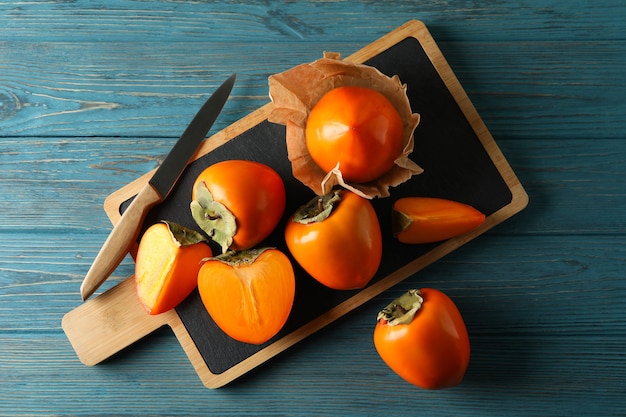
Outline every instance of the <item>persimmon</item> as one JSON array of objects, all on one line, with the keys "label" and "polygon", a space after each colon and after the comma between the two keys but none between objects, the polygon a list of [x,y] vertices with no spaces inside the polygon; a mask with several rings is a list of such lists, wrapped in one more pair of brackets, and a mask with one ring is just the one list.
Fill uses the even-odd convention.
[{"label": "persimmon", "polygon": [[363,288],[373,277],[379,268],[382,257],[382,234],[376,213],[370,201],[348,190],[336,190],[323,196],[316,197],[296,211],[288,221],[285,230],[286,243],[295,260],[315,279],[329,288],[343,290]]},{"label": "persimmon", "polygon": [[383,94],[371,88],[351,86],[345,86],[329,90],[313,107],[307,119],[305,134],[308,151],[315,163],[325,172],[329,172],[338,165],[344,179],[349,182],[364,183],[375,180],[394,166],[394,161],[401,155],[403,143],[403,122],[396,108]]},{"label": "persimmon", "polygon": [[485,221],[486,215],[469,205],[446,199],[426,197],[404,197],[394,202],[392,213],[392,231],[394,235],[400,242],[412,244],[437,242],[458,236],[470,231],[477,227]]},{"label": "persimmon", "polygon": [[287,321],[293,305],[295,294],[295,274],[289,258],[280,250],[272,248],[261,248],[236,252],[232,251],[207,260],[202,266],[198,275],[198,290],[204,306],[219,328],[232,338],[241,342],[252,344],[261,344],[269,340],[279,332]]},{"label": "persimmon", "polygon": [[271,167],[256,161],[240,160],[226,160],[210,166],[200,173],[193,184],[191,210],[194,219],[201,229],[207,233],[210,238],[221,246],[224,254],[228,249],[241,250],[251,248],[265,239],[274,230],[284,213],[286,202],[286,195],[283,181],[279,174]]},{"label": "persimmon", "polygon": [[429,287],[419,290],[410,290],[395,300],[379,313],[373,337],[375,347],[381,358],[392,370],[409,383],[425,389],[441,389],[458,385],[462,380],[467,370],[470,358],[470,343],[468,333],[462,315],[452,300],[441,291]]},{"label": "persimmon", "polygon": [[136,258],[135,273],[136,291],[141,302],[150,315],[156,315],[174,308],[188,296],[197,285],[197,276],[201,266],[201,259],[213,256],[211,249],[206,243],[206,238],[199,233],[176,224],[167,222],[160,222],[150,226],[141,237]]}]

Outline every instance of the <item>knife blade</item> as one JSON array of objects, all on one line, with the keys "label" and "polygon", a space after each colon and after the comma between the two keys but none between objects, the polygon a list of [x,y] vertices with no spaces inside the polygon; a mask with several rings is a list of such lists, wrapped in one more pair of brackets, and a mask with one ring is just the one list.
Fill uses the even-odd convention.
[{"label": "knife blade", "polygon": [[87,300],[114,271],[129,251],[138,237],[143,222],[149,210],[160,203],[166,198],[219,115],[229,96],[237,74],[233,74],[218,88],[204,104],[192,120],[172,149],[147,183],[136,196],[113,229],[103,245],[81,284],[80,291],[83,301]]}]

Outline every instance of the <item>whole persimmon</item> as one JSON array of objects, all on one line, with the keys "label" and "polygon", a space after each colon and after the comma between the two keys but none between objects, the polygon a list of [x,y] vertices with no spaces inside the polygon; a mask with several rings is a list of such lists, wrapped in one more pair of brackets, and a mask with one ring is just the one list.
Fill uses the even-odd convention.
[{"label": "whole persimmon", "polygon": [[401,155],[404,135],[402,118],[391,102],[381,93],[371,88],[352,86],[344,86],[330,90],[314,105],[307,119],[305,133],[307,149],[315,163],[325,172],[329,172],[339,164],[339,168],[345,181],[359,183],[364,183],[373,181],[392,168],[396,159]]},{"label": "whole persimmon", "polygon": [[470,343],[468,333],[462,315],[452,300],[441,291],[430,288],[410,290],[396,299],[381,311],[378,315],[373,337],[375,347],[381,358],[392,370],[409,383],[425,389],[440,389],[452,387],[461,383],[469,364],[470,356]]},{"label": "whole persimmon", "polygon": [[301,207],[291,216],[286,225],[284,235],[287,246],[294,258],[306,272],[323,285],[335,290],[349,290],[364,288],[378,271],[382,258],[382,233],[376,212],[370,201],[348,190],[335,190],[323,196],[316,197]]},{"label": "whole persimmon", "polygon": [[212,256],[211,248],[206,244],[205,239],[201,234],[173,223],[161,222],[150,226],[143,235],[140,241],[136,258],[135,275],[136,291],[141,303],[152,316],[169,310],[175,307],[187,297],[197,285],[197,276],[202,264],[201,260]]},{"label": "whole persimmon", "polygon": [[287,321],[293,305],[295,294],[295,274],[289,258],[280,250],[273,248],[261,248],[236,252],[232,251],[207,260],[203,265],[198,275],[198,288],[201,299],[207,311],[221,330],[234,339],[248,344],[262,344],[278,333]]},{"label": "whole persimmon", "polygon": [[193,218],[201,229],[214,241],[220,245],[224,254],[228,249],[241,250],[252,248],[268,237],[278,224],[284,212],[286,203],[286,194],[282,178],[273,168],[263,163],[247,160],[225,160],[212,165],[203,170],[196,179],[193,186],[191,208]]}]

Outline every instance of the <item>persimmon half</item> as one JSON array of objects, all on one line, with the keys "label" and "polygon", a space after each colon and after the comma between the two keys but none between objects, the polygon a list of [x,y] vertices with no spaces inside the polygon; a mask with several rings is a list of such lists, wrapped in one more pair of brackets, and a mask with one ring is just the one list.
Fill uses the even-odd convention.
[{"label": "persimmon half", "polygon": [[201,299],[207,311],[221,330],[234,339],[248,344],[261,344],[269,340],[279,332],[287,321],[293,305],[295,294],[295,274],[289,258],[280,250],[272,248],[260,248],[228,253],[209,259],[204,263],[198,274],[198,288]]},{"label": "persimmon half", "polygon": [[212,256],[211,248],[206,244],[204,236],[192,230],[173,223],[163,222],[153,224],[147,229],[140,240],[136,259],[135,272],[136,291],[141,303],[152,316],[169,310],[177,306],[181,302],[193,291],[197,284],[197,276],[201,266],[202,259]]},{"label": "persimmon half", "polygon": [[401,155],[404,135],[402,118],[391,102],[381,93],[371,88],[352,86],[344,86],[329,90],[313,107],[307,119],[305,133],[307,149],[315,163],[325,172],[329,172],[339,164],[339,168],[345,181],[359,183],[373,181],[392,168],[396,159]]}]

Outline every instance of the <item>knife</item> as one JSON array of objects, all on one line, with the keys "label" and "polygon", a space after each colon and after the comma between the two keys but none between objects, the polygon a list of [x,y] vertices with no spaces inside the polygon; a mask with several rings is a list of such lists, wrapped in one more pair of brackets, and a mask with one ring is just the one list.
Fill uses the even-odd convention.
[{"label": "knife", "polygon": [[91,296],[119,265],[138,237],[143,222],[149,210],[164,200],[173,187],[220,113],[229,96],[237,74],[233,74],[219,87],[200,109],[167,156],[148,182],[136,196],[113,229],[100,250],[84,279],[80,288],[81,296],[84,302]]}]

